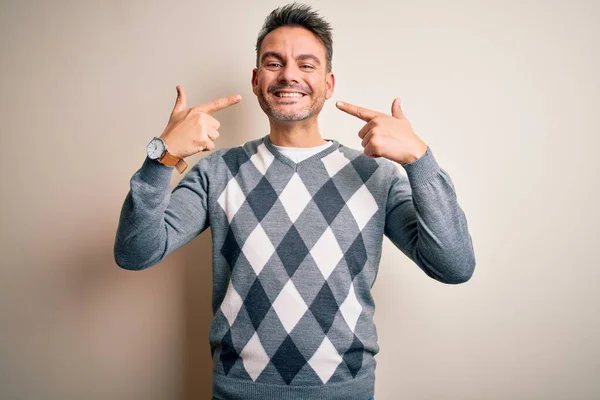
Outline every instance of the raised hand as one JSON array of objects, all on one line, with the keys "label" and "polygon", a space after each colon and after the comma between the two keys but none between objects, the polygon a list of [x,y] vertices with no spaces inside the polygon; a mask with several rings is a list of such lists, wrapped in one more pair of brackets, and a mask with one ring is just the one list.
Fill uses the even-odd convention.
[{"label": "raised hand", "polygon": [[400,106],[400,99],[395,99],[391,107],[392,114],[391,116],[384,113],[360,107],[350,104],[337,101],[336,105],[339,109],[349,114],[361,119],[368,123],[358,132],[358,136],[362,139],[362,145],[364,149],[364,154],[370,157],[383,157],[391,160],[403,165],[415,161],[423,155],[427,149],[427,144],[418,137],[414,132],[410,123],[404,114]]},{"label": "raised hand", "polygon": [[184,158],[202,151],[209,151],[215,148],[214,142],[219,136],[218,130],[220,126],[220,122],[210,115],[211,114],[235,104],[241,102],[241,95],[238,94],[227,97],[219,98],[203,104],[192,107],[188,109],[186,105],[186,94],[181,86],[177,84],[177,98],[167,126],[160,137],[165,141],[169,153],[180,158]]}]

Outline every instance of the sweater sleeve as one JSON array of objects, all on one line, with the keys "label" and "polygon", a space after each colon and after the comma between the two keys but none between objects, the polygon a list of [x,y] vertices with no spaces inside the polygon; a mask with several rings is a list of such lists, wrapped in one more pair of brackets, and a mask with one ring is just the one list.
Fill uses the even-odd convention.
[{"label": "sweater sleeve", "polygon": [[141,270],[157,264],[170,253],[187,243],[206,229],[209,224],[207,209],[208,187],[207,175],[201,167],[207,156],[192,168],[171,192],[170,181],[174,167],[169,167],[146,158],[142,166],[130,179],[130,190],[125,199],[121,211],[114,247],[114,255],[117,265],[127,270]]},{"label": "sweater sleeve", "polygon": [[449,175],[437,163],[429,147],[425,154],[416,161],[403,165],[408,177],[401,175],[396,165],[392,164],[394,171],[386,208],[385,235],[406,255],[412,260],[430,277],[444,283],[456,284],[468,281],[474,272],[475,258],[471,237],[468,231],[466,216],[458,203],[453,183]]}]

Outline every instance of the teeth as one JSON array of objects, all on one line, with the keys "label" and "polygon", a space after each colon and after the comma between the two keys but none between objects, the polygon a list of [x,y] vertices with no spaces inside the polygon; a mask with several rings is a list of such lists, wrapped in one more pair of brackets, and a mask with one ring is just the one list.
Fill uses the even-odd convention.
[{"label": "teeth", "polygon": [[300,93],[289,93],[279,92],[277,93],[276,93],[278,97],[301,97],[304,96]]}]

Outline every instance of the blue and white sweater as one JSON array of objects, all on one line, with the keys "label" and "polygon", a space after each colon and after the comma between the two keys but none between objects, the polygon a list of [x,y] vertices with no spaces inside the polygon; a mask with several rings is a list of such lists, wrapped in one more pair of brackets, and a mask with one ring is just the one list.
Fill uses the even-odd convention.
[{"label": "blue and white sweater", "polygon": [[210,226],[213,240],[213,319],[210,332],[210,343],[213,360],[213,397],[224,400],[311,399],[365,400],[373,396],[377,334],[373,319],[375,305],[371,293],[378,270],[384,234],[429,276],[439,281],[452,284],[466,282],[475,268],[475,257],[465,215],[458,203],[451,178],[437,163],[430,148],[421,158],[404,166],[406,176],[400,173],[397,164],[383,158],[371,158],[334,140],[329,147],[298,163],[282,155],[266,136],[237,147],[217,150],[199,161],[171,192],[170,185],[172,168],[147,159],[131,179],[131,188],[123,205],[114,248],[117,265],[127,269],[140,270],[156,264]]}]

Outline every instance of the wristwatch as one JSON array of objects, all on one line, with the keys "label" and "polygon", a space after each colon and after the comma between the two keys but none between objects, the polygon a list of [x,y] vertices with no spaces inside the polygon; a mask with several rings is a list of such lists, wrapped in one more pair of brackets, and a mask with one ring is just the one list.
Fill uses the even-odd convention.
[{"label": "wristwatch", "polygon": [[147,155],[149,159],[157,161],[165,165],[170,166],[175,166],[179,173],[183,173],[187,168],[187,164],[184,160],[169,153],[165,142],[162,138],[158,137],[154,137],[148,144],[146,150]]}]

